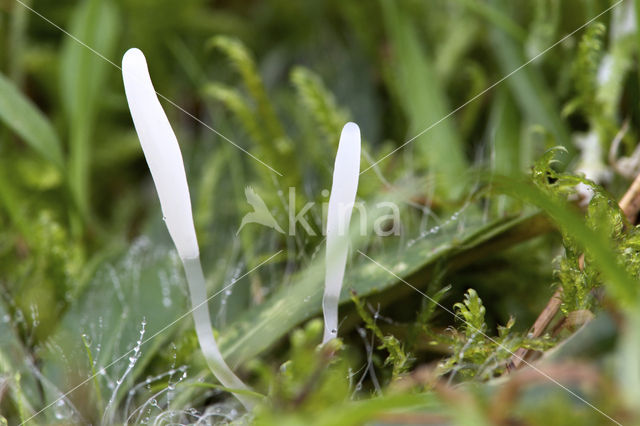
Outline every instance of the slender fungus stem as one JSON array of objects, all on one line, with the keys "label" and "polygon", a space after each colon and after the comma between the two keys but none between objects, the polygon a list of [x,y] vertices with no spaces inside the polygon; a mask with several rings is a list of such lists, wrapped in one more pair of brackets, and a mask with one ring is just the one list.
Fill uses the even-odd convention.
[{"label": "slender fungus stem", "polygon": [[[247,386],[236,376],[224,361],[214,337],[207,300],[205,281],[199,257],[199,249],[193,219],[189,191],[182,156],[177,139],[159,101],[150,77],[145,57],[139,49],[133,48],[125,53],[122,62],[122,70],[126,96],[137,133],[157,191],[165,222],[185,269],[193,311],[196,332],[202,352],[210,369],[216,378],[227,388],[239,390],[248,390]],[[249,411],[257,401],[253,396],[234,394]]]},{"label": "slender fungus stem", "polygon": [[325,287],[323,299],[323,310],[325,326],[323,344],[337,336],[338,328],[338,306],[344,275],[348,251],[349,237],[349,225],[357,191],[360,166],[360,160],[361,140],[359,127],[354,123],[349,122],[345,125],[342,131],[336,156],[333,175],[333,179],[327,214],[325,277]]}]

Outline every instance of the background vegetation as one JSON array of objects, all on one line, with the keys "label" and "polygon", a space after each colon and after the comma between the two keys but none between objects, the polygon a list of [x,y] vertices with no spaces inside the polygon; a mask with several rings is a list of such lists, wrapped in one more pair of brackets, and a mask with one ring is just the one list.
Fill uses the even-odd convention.
[{"label": "background vegetation", "polygon": [[[265,424],[429,424],[594,424],[639,422],[640,370],[639,232],[616,204],[640,169],[636,146],[640,129],[637,10],[633,1],[577,0],[286,1],[122,0],[0,0],[0,424],[255,422]],[[249,415],[211,376],[200,353],[190,317],[182,268],[163,224],[157,199],[129,114],[118,67],[124,50],[135,46],[145,51],[156,90],[172,102],[163,102],[181,145],[190,184],[196,224],[218,338],[225,358],[266,400]],[[367,237],[354,237],[342,296],[340,342],[320,349],[323,272],[322,203],[326,201],[340,129],[348,119],[360,124],[364,141],[358,198],[370,212]],[[243,216],[251,210],[244,196],[248,186],[261,196],[283,228],[288,225],[288,188],[295,187],[297,210],[312,200],[318,204],[306,216],[316,236],[299,227],[293,238],[253,224],[237,232]],[[399,226],[399,235],[375,236],[371,230],[377,202],[392,201],[400,206],[400,223],[383,222],[388,229]],[[558,286],[564,289],[558,317],[540,337],[526,333]],[[535,368],[511,369],[512,352],[527,350]],[[280,177],[233,146],[231,140],[280,172]],[[402,149],[377,162],[411,139]]]}]

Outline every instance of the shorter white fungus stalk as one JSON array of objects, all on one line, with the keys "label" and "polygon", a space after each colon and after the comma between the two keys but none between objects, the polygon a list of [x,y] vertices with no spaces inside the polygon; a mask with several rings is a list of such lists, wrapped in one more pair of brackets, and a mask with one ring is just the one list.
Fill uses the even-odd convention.
[{"label": "shorter white fungus stalk", "polygon": [[[232,372],[222,357],[214,337],[207,300],[205,281],[199,257],[199,251],[193,219],[189,191],[182,156],[177,139],[159,101],[150,77],[145,57],[139,49],[133,48],[125,53],[122,62],[122,70],[126,96],[135,127],[158,194],[165,222],[185,269],[193,311],[196,332],[203,353],[210,370],[223,386],[231,389],[248,390],[247,386]],[[247,395],[235,394],[248,410],[255,404],[256,399]]]},{"label": "shorter white fungus stalk", "polygon": [[345,125],[342,131],[334,166],[333,179],[327,214],[326,245],[325,274],[325,287],[323,299],[323,310],[325,326],[323,344],[337,336],[338,328],[338,304],[344,276],[347,258],[349,241],[349,225],[357,191],[360,168],[360,162],[361,140],[359,127],[354,123],[349,122]]}]

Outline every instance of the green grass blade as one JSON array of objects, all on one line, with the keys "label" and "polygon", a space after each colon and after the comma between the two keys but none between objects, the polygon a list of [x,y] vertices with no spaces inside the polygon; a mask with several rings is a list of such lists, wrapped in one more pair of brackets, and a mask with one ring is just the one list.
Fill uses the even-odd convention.
[{"label": "green grass blade", "polygon": [[[494,44],[494,49],[502,74],[506,76],[518,69],[519,70],[508,77],[505,82],[511,90],[520,109],[536,124],[541,125],[551,133],[555,139],[557,145],[562,145],[571,153],[576,152],[570,140],[569,133],[565,125],[560,119],[561,115],[558,107],[555,103],[553,93],[545,83],[541,73],[534,63],[528,65],[520,69],[527,62],[521,46],[500,28],[492,28],[491,33],[491,38]],[[492,3],[503,5],[502,1],[496,0]]]},{"label": "green grass blade", "polygon": [[[290,285],[273,294],[269,300],[250,312],[221,333],[219,342],[223,355],[231,365],[241,364],[269,347],[298,324],[320,313],[324,274],[324,266],[322,261],[316,261],[296,276]],[[482,257],[487,254],[547,231],[548,227],[540,227],[536,215],[521,218],[502,220],[486,225],[469,225],[463,235],[452,238],[452,234],[444,233],[421,240],[397,254],[397,249],[391,249],[378,256],[371,256],[384,265],[398,267],[393,271],[416,285],[424,285],[429,278],[429,270],[438,262],[448,260],[452,262],[452,269]],[[340,300],[342,304],[350,300],[350,290],[354,290],[361,296],[379,294],[382,303],[388,303],[398,297],[407,296],[407,292],[413,290],[397,281],[391,274],[355,253],[348,267]]]},{"label": "green grass blade", "polygon": [[531,184],[511,178],[497,178],[493,180],[498,190],[524,202],[538,207],[548,214],[561,230],[571,236],[590,255],[596,265],[608,282],[611,293],[622,306],[632,307],[636,305],[638,294],[638,285],[637,280],[632,278],[618,261],[609,241],[601,234],[587,227],[584,218],[571,206],[567,202],[563,203]]},{"label": "green grass blade", "polygon": [[450,118],[440,122],[452,109],[448,104],[431,62],[423,50],[415,28],[409,16],[396,2],[383,0],[381,4],[387,32],[393,53],[392,69],[390,85],[396,89],[400,102],[408,117],[410,124],[408,138],[413,137],[433,125],[431,129],[413,141],[408,149],[413,149],[416,154],[415,162],[418,169],[427,169],[439,178],[436,191],[448,199],[459,197],[462,189],[461,178],[467,170],[467,164],[462,143]]},{"label": "green grass blade", "polygon": [[[89,179],[91,164],[91,149],[98,110],[104,94],[107,72],[112,70],[112,65],[72,38],[65,38],[61,59],[60,81],[63,103],[69,127],[69,184],[75,200],[82,214],[86,216],[89,209]],[[96,51],[108,58],[112,57],[118,32],[118,16],[113,3],[107,0],[89,0],[78,4],[71,21],[69,32]]]},{"label": "green grass blade", "polygon": [[496,100],[493,104],[489,124],[489,140],[493,141],[494,155],[492,167],[497,174],[513,176],[518,175],[520,171],[524,171],[524,165],[521,161],[520,142],[520,119],[510,94],[505,90],[500,90],[497,95]]},{"label": "green grass blade", "polygon": [[8,389],[8,398],[0,398],[0,412],[8,413],[9,399],[21,418],[32,415],[41,404],[38,384],[32,370],[34,367],[29,364],[28,350],[23,346],[11,321],[9,312],[0,301],[0,320],[2,324],[0,328],[0,374],[3,384],[3,394]]},{"label": "green grass blade", "polygon": [[[114,389],[109,387],[101,375],[96,380],[90,379],[92,372],[104,369],[113,382],[122,376],[134,353],[130,352],[139,338],[142,320],[146,321],[144,340],[150,338],[184,314],[183,319],[140,346],[140,355],[131,371],[126,377],[127,383],[135,383],[139,374],[145,369],[159,350],[166,348],[167,341],[177,331],[192,324],[192,319],[188,312],[182,268],[174,253],[161,246],[153,247],[144,240],[134,244],[127,254],[116,260],[111,258],[99,267],[91,281],[63,317],[45,349],[39,354],[44,375],[63,392],[72,389],[81,383],[87,381],[68,396],[75,405],[85,407],[88,416],[102,416],[97,407],[98,395],[94,395],[96,383],[101,387],[101,393],[105,400],[113,397],[116,403],[126,394],[127,386],[122,387],[117,395],[113,395]],[[87,347],[91,348],[94,365],[87,359]],[[59,395],[47,392],[47,402],[51,402]],[[120,357],[120,361],[106,368]],[[44,421],[48,412],[39,420]]]},{"label": "green grass blade", "polygon": [[525,43],[527,36],[527,32],[507,15],[499,9],[481,1],[471,0],[454,0],[465,6],[470,11],[485,19],[494,27],[499,28],[519,43]]},{"label": "green grass blade", "polygon": [[60,141],[52,125],[37,107],[5,76],[0,74],[0,120],[23,140],[35,151],[61,169],[63,168],[63,155]]}]

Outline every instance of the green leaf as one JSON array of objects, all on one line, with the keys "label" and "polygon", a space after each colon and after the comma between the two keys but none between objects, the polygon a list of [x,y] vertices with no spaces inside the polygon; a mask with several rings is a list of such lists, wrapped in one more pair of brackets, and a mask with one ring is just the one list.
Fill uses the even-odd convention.
[{"label": "green leaf", "polygon": [[91,147],[98,109],[104,95],[107,71],[117,72],[117,70],[102,57],[110,58],[113,54],[118,33],[118,14],[112,2],[107,0],[90,0],[78,3],[68,31],[87,46],[70,37],[65,38],[61,56],[60,84],[62,89],[62,100],[68,123],[70,140],[69,151],[69,182],[75,201],[83,214],[88,213],[89,187],[89,172],[91,165]]},{"label": "green leaf", "polygon": [[496,28],[499,28],[515,40],[521,43],[525,43],[527,36],[527,32],[507,14],[506,15],[503,11],[484,2],[472,0],[456,0],[470,11],[486,19],[490,24]]},{"label": "green leaf", "polygon": [[[61,393],[79,387],[68,396],[76,407],[84,406],[85,416],[103,415],[97,410],[99,399],[95,391],[96,382],[91,378],[93,371],[99,371],[104,367],[106,376],[113,382],[122,378],[130,362],[130,357],[136,354],[131,351],[136,345],[145,321],[143,343],[139,348],[139,356],[115,398],[117,404],[157,352],[167,347],[167,340],[183,327],[192,327],[192,318],[187,307],[186,286],[184,282],[182,266],[174,251],[161,247],[152,247],[148,240],[142,239],[134,243],[129,252],[116,261],[105,262],[97,271],[93,278],[61,321],[59,326],[39,356],[43,361],[43,372],[49,381],[56,384]],[[101,374],[98,379],[104,401],[110,400],[115,391]],[[60,395],[50,389],[45,389],[48,403],[54,400]],[[43,422],[52,414],[46,411],[39,420]],[[96,363],[91,366],[91,358]],[[91,357],[86,354],[91,350]]]},{"label": "green leaf", "polygon": [[620,263],[614,251],[613,246],[607,235],[592,229],[587,226],[583,217],[576,211],[575,207],[569,205],[567,201],[562,200],[547,193],[532,184],[512,178],[502,178],[493,182],[498,190],[524,202],[538,207],[549,215],[552,221],[565,233],[570,236],[593,261],[596,267],[607,281],[609,290],[622,306],[633,307],[638,295],[638,288],[637,281],[633,279]]},{"label": "green leaf", "polygon": [[37,107],[5,76],[0,73],[0,120],[27,143],[31,148],[61,169],[63,168],[63,156],[60,142],[52,125]]},{"label": "green leaf", "polygon": [[[31,415],[40,404],[40,393],[34,372],[35,366],[26,348],[22,345],[8,310],[0,301],[0,377],[2,377],[3,385],[8,387],[8,395],[21,420],[24,421],[27,416]],[[0,412],[9,413],[8,402],[3,397],[0,401]]]},{"label": "green leaf", "polygon": [[[503,88],[497,92],[496,101],[492,104],[492,108],[490,116],[490,124],[488,127],[492,134],[488,136],[494,140],[494,153],[495,158],[492,166],[495,172],[502,175],[517,175],[520,171],[524,169],[522,162],[520,144],[520,118],[518,114],[513,100],[505,88]],[[526,166],[530,166],[530,162]]]},{"label": "green leaf", "polygon": [[[395,413],[404,411],[411,412],[421,409],[427,412],[444,412],[443,406],[439,400],[435,393],[401,393],[365,399],[357,401],[349,401],[343,404],[324,411],[317,416],[302,418],[299,419],[298,424],[303,423],[311,425],[336,426],[353,426],[372,423],[376,423],[375,420],[383,414],[391,412]],[[474,424],[483,424],[476,416]],[[473,424],[469,422],[465,424]]]},{"label": "green leaf", "polygon": [[462,142],[450,119],[444,119],[452,109],[447,103],[443,88],[437,78],[434,67],[429,58],[423,51],[422,44],[412,20],[397,2],[382,0],[382,7],[385,25],[393,52],[393,59],[388,84],[397,91],[398,97],[410,122],[408,139],[424,132],[409,145],[416,153],[416,162],[419,168],[427,168],[439,178],[436,190],[449,199],[460,196],[462,188],[461,177],[467,172],[467,163]]},{"label": "green leaf", "polygon": [[[452,270],[497,250],[548,231],[547,222],[541,223],[541,216],[533,215],[512,219],[503,219],[487,225],[479,223],[468,225],[461,235],[453,231],[440,233],[417,241],[408,247],[389,249],[382,254],[371,257],[415,286],[422,286],[429,281],[430,269],[440,262],[446,262]],[[298,324],[320,313],[324,274],[323,255],[294,278],[291,284],[273,294],[268,301],[249,312],[221,333],[219,343],[224,356],[233,365],[241,364],[269,347]],[[349,301],[350,290],[355,290],[361,297],[376,294],[376,303],[388,303],[415,290],[397,280],[394,276],[369,260],[356,253],[348,267],[340,302]],[[347,319],[342,328],[349,326]]]},{"label": "green leaf", "polygon": [[[498,62],[504,76],[509,76],[504,82],[510,89],[519,107],[529,118],[533,123],[541,125],[554,136],[557,144],[561,144],[570,152],[575,152],[574,148],[570,141],[569,133],[565,125],[561,120],[559,109],[555,102],[552,91],[548,88],[539,69],[532,63],[528,63],[521,46],[499,27],[492,27],[491,38],[494,44]],[[492,5],[503,10],[506,6],[504,0],[493,0]]]}]

